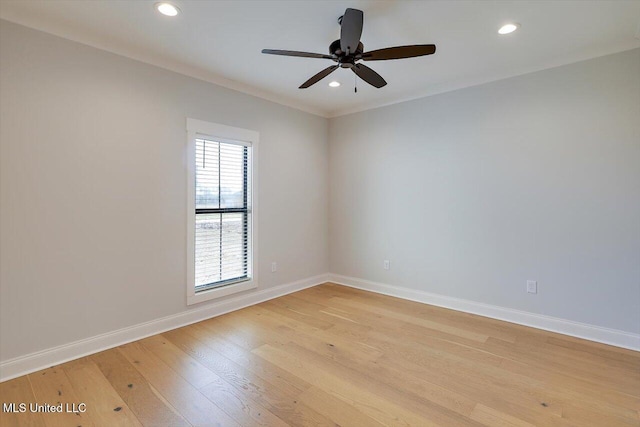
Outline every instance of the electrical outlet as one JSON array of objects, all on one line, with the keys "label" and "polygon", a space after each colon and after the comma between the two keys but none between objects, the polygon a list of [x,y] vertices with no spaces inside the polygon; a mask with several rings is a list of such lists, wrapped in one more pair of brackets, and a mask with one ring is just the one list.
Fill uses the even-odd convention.
[{"label": "electrical outlet", "polygon": [[388,260],[384,260],[383,264],[383,268],[386,270],[390,270],[390,261]]},{"label": "electrical outlet", "polygon": [[277,271],[277,264],[276,262],[272,262],[271,265],[271,272],[273,273]]},{"label": "electrical outlet", "polygon": [[527,288],[527,293],[537,294],[537,281],[529,280],[526,282]]}]

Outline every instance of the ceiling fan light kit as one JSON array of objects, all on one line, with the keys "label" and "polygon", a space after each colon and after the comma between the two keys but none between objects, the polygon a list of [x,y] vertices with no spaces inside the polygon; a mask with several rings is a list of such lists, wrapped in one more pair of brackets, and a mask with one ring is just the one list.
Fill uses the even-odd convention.
[{"label": "ceiling fan light kit", "polygon": [[520,28],[520,24],[516,23],[508,23],[504,25],[498,30],[499,35],[504,35],[509,34],[514,32]]},{"label": "ceiling fan light kit", "polygon": [[180,12],[179,8],[173,4],[168,2],[159,2],[161,3],[156,3],[154,6],[157,11],[162,14],[166,16],[173,17],[177,16]]},{"label": "ceiling fan light kit", "polygon": [[371,61],[401,59],[430,55],[436,52],[436,46],[432,44],[420,45],[397,46],[365,52],[364,47],[360,39],[363,27],[363,14],[361,10],[348,8],[343,16],[338,19],[341,29],[340,39],[333,42],[329,47],[329,55],[323,54],[285,50],[263,49],[262,53],[266,54],[323,59],[329,59],[338,64],[326,68],[313,76],[298,87],[302,90],[313,85],[339,68],[348,68],[364,81],[377,88],[383,87],[388,83],[376,71],[357,61]]}]

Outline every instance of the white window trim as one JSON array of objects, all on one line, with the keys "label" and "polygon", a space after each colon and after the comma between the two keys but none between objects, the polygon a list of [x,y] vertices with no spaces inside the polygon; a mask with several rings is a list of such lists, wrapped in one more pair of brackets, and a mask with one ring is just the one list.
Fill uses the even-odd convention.
[{"label": "white window trim", "polygon": [[[190,305],[226,296],[258,287],[258,215],[258,190],[258,151],[259,133],[255,131],[187,118],[187,259],[187,276],[186,280],[187,292],[187,305]],[[250,146],[252,150],[251,197],[251,249],[248,255],[251,268],[251,278],[245,281],[196,293],[195,288],[195,149],[195,139],[205,137],[224,142],[232,142]]]}]

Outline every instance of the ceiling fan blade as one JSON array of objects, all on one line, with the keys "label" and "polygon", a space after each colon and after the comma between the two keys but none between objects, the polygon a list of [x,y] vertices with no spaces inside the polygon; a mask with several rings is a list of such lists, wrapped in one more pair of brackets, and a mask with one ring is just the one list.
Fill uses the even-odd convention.
[{"label": "ceiling fan blade", "polygon": [[325,77],[330,74],[338,68],[337,64],[326,68],[315,75],[302,84],[299,88],[302,89],[307,88],[311,86],[321,80]]},{"label": "ceiling fan blade", "polygon": [[362,64],[357,64],[350,69],[363,80],[368,83],[377,88],[380,88],[386,85],[387,83],[379,74],[370,68]]},{"label": "ceiling fan blade", "polygon": [[383,60],[400,59],[423,56],[433,54],[436,50],[436,46],[432,44],[426,45],[413,45],[393,47],[370,51],[363,53],[361,59],[365,61],[378,60]]},{"label": "ceiling fan blade", "polygon": [[363,11],[356,9],[347,8],[342,18],[341,25],[340,47],[343,52],[354,53],[358,46],[362,32],[363,26]]},{"label": "ceiling fan blade", "polygon": [[263,49],[261,52],[264,54],[280,55],[285,56],[304,57],[311,58],[330,59],[334,59],[332,56],[323,54],[305,52],[285,50]]}]

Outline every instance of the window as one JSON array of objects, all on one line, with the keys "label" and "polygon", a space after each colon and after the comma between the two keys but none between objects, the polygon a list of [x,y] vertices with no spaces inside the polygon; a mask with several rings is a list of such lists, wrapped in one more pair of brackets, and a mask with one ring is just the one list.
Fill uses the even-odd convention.
[{"label": "window", "polygon": [[187,301],[191,304],[249,289],[255,288],[257,283],[254,266],[256,240],[255,223],[256,213],[253,189],[254,185],[255,157],[258,135],[252,131],[187,119],[189,164],[188,171],[188,260]]}]

